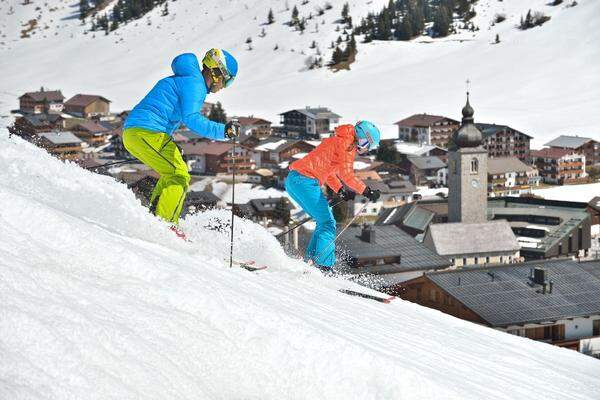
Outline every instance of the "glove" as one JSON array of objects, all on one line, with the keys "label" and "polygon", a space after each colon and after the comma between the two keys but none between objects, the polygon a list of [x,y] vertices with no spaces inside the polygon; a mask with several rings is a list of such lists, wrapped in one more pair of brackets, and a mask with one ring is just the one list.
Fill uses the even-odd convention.
[{"label": "glove", "polygon": [[356,195],[354,192],[343,187],[342,187],[338,193],[337,194],[340,199],[344,201],[347,201],[354,200]]},{"label": "glove", "polygon": [[238,137],[240,133],[241,127],[241,126],[238,121],[232,120],[225,124],[225,136],[230,139]]},{"label": "glove", "polygon": [[366,187],[362,194],[364,197],[368,198],[371,202],[375,202],[379,199],[381,194],[380,190],[373,190],[369,187]]}]

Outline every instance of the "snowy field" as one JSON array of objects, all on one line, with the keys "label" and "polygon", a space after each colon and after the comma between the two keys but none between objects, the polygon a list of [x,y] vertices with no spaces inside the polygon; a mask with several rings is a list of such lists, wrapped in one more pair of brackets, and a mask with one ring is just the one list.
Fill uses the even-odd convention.
[{"label": "snowy field", "polygon": [[[28,5],[15,1],[0,1],[0,116],[17,107],[17,96],[39,88],[62,89],[66,97],[79,93],[98,93],[112,100],[112,110],[131,109],[158,79],[170,74],[171,58],[182,52],[192,51],[201,54],[208,48],[216,46],[230,49],[240,60],[240,75],[231,88],[215,96],[209,96],[208,101],[222,101],[229,114],[262,116],[278,124],[280,112],[309,105],[330,107],[343,117],[343,123],[367,118],[381,125],[387,136],[395,134],[393,123],[414,113],[424,112],[458,118],[464,102],[465,80],[470,79],[476,121],[507,124],[533,136],[535,148],[561,133],[600,138],[596,114],[600,106],[598,66],[600,62],[600,2],[596,0],[579,0],[577,7],[549,6],[550,0],[478,0],[474,22],[481,30],[433,40],[427,37],[409,42],[387,42],[359,43],[359,54],[352,70],[334,73],[326,69],[307,71],[305,65],[308,58],[317,52],[309,47],[314,40],[325,60],[331,59],[329,46],[341,33],[334,30],[344,1],[332,1],[333,9],[316,18],[316,6],[325,2],[310,1],[306,5],[280,0],[181,0],[169,2],[170,16],[160,17],[160,8],[106,36],[102,32],[84,34],[85,28],[77,18],[78,2],[74,0],[34,0]],[[370,11],[379,11],[388,0],[349,0],[352,18],[357,23]],[[546,13],[552,19],[541,27],[525,31],[518,30],[516,26],[529,9]],[[285,10],[285,3],[298,5],[301,17],[313,15],[303,36],[287,26],[292,10]],[[24,23],[38,16],[40,27],[27,39],[18,39]],[[276,22],[272,25],[264,25],[270,7],[274,11]],[[496,14],[504,14],[507,21],[491,26]],[[250,52],[245,43],[248,36],[254,40]],[[492,45],[498,33],[501,43]]]},{"label": "snowy field", "polygon": [[126,187],[106,176],[94,175],[72,164],[66,165],[20,139],[9,139],[5,131],[0,133],[0,237],[0,399],[462,399],[596,399],[600,389],[600,361],[578,353],[491,330],[399,299],[388,305],[342,295],[337,289],[356,285],[340,279],[328,279],[313,273],[305,274],[306,264],[288,258],[273,237],[262,228],[244,219],[236,222],[235,254],[269,264],[269,270],[255,274],[226,266],[230,233],[205,229],[215,221],[230,218],[226,211],[215,211],[189,217],[182,225],[194,243],[183,242],[144,209]]},{"label": "snowy field", "polygon": [[593,183],[591,184],[556,186],[556,187],[533,190],[533,194],[540,196],[548,200],[572,201],[577,202],[588,202],[597,196],[600,196],[600,183]]}]

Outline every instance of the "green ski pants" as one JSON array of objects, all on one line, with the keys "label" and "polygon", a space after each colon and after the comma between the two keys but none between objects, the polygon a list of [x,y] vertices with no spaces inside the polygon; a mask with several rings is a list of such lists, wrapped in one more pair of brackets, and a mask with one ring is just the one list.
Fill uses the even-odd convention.
[{"label": "green ski pants", "polygon": [[166,221],[177,224],[182,210],[190,180],[187,164],[184,161],[178,148],[172,140],[172,137],[166,134],[134,127],[126,129],[123,133],[123,145],[133,156],[158,173],[160,178],[151,195],[151,204],[156,204],[155,214]]}]

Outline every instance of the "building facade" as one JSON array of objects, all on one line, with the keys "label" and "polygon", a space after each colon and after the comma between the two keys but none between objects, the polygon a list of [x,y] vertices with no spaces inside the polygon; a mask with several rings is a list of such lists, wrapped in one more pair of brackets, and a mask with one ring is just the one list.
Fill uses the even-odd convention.
[{"label": "building facade", "polygon": [[477,123],[477,128],[482,132],[483,138],[483,147],[487,150],[489,158],[504,157],[516,157],[526,163],[530,163],[530,142],[532,137],[511,127],[504,125],[489,124],[483,123]]},{"label": "building facade", "polygon": [[459,122],[448,117],[425,114],[416,114],[395,123],[398,127],[398,138],[406,142],[412,142],[421,144],[432,145],[443,147],[447,147],[449,140],[452,135],[459,127]]},{"label": "building facade", "polygon": [[110,100],[98,95],[93,95],[77,94],[64,103],[64,111],[69,114],[77,117],[86,118],[106,116],[110,115]]},{"label": "building facade", "polygon": [[42,113],[62,113],[64,106],[63,101],[65,100],[60,90],[56,90],[50,91],[46,90],[42,87],[39,92],[29,92],[19,97],[19,111],[22,113],[31,113],[35,114]]},{"label": "building facade", "polygon": [[572,149],[552,148],[547,148],[540,150],[532,151],[531,154],[532,161],[537,168],[542,179],[545,183],[556,184],[560,185],[580,182],[586,178],[587,174],[585,169],[586,163],[586,156]]},{"label": "building facade", "polygon": [[530,194],[533,188],[539,185],[540,178],[536,168],[530,166],[524,163],[515,157],[500,157],[498,158],[492,158],[488,160],[488,193],[489,197],[519,196],[523,194]]},{"label": "building facade", "polygon": [[561,135],[557,138],[544,145],[553,148],[568,149],[573,150],[580,154],[584,154],[586,161],[586,166],[590,167],[600,164],[600,141],[585,137]]},{"label": "building facade", "polygon": [[318,138],[320,135],[332,132],[336,125],[338,125],[341,117],[327,108],[313,108],[307,107],[303,109],[290,110],[281,114],[281,123],[288,136],[296,136],[302,138]]},{"label": "building facade", "polygon": [[568,260],[549,261],[430,273],[389,288],[388,292],[415,303],[438,310],[453,316],[511,334],[575,350],[600,359],[600,261],[580,263]]}]

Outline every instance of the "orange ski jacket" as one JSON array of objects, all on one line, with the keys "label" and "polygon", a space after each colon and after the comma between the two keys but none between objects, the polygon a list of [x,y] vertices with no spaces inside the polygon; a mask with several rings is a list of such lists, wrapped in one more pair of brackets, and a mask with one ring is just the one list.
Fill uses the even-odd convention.
[{"label": "orange ski jacket", "polygon": [[317,179],[321,185],[326,184],[336,193],[342,188],[342,181],[351,189],[360,195],[364,192],[366,185],[354,175],[354,162],[356,154],[356,148],[353,144],[355,139],[355,131],[353,125],[341,125],[335,129],[335,135],[329,138],[323,140],[321,144],[306,156],[300,160],[296,161],[290,165],[290,170],[295,170],[299,173],[308,177]]}]

